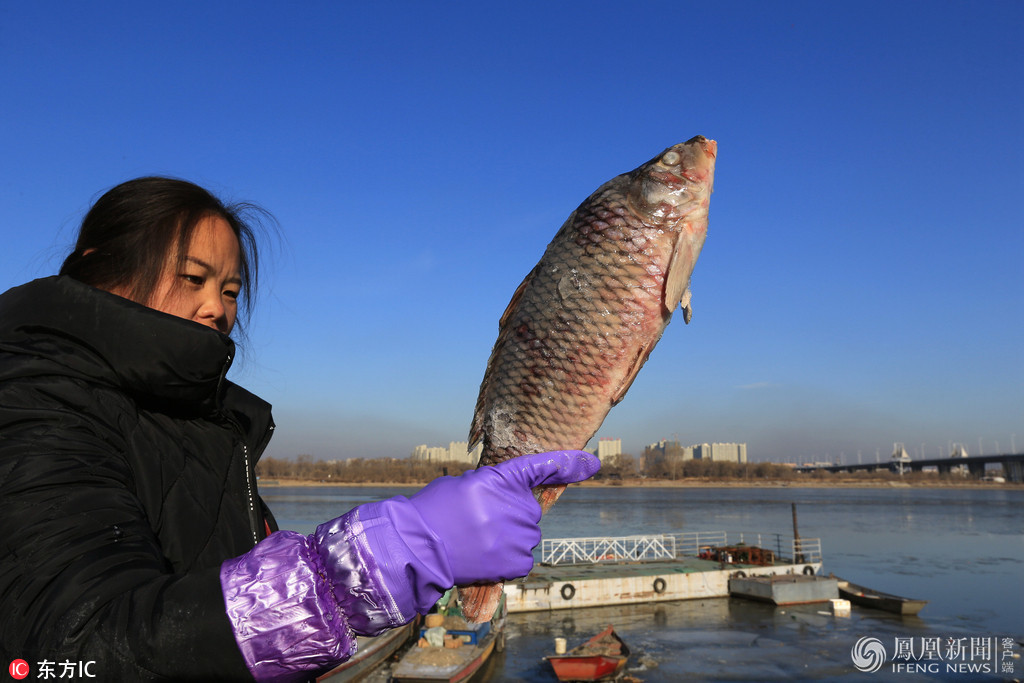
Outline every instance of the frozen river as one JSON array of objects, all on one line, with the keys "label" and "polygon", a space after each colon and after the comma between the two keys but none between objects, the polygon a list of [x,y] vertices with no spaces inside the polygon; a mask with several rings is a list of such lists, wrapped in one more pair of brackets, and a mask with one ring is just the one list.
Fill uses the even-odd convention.
[{"label": "frozen river", "polygon": [[[931,601],[917,619],[855,609],[849,619],[825,616],[821,605],[781,608],[734,599],[720,599],[510,615],[507,652],[494,660],[490,678],[496,681],[555,681],[549,667],[539,658],[551,652],[554,636],[566,637],[571,647],[611,622],[635,651],[627,673],[646,682],[689,680],[1011,680],[1024,677],[1024,663],[1014,658],[1024,637],[1024,490],[995,488],[938,489],[924,488],[695,488],[571,487],[541,523],[546,538],[714,531],[792,534],[791,504],[796,502],[801,536],[822,539],[824,570],[873,588]],[[268,487],[261,491],[283,527],[304,532],[360,503],[412,492],[409,488]],[[880,671],[868,674],[854,668],[851,650],[862,638],[877,638],[887,657]]]}]

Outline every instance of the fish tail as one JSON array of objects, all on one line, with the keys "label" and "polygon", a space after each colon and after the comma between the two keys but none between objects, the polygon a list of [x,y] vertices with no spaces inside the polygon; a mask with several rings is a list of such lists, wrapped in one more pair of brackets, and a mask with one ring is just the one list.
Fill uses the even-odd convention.
[{"label": "fish tail", "polygon": [[503,590],[503,583],[492,583],[458,587],[458,592],[460,605],[465,619],[470,622],[477,623],[489,621],[492,617],[499,604]]}]

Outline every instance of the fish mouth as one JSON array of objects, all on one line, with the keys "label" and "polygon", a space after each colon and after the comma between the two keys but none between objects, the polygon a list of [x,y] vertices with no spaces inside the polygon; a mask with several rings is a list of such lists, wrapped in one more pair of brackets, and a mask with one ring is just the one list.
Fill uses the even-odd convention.
[{"label": "fish mouth", "polygon": [[701,135],[697,135],[683,143],[684,145],[699,144],[705,153],[713,159],[717,157],[717,143],[715,140],[709,139]]}]

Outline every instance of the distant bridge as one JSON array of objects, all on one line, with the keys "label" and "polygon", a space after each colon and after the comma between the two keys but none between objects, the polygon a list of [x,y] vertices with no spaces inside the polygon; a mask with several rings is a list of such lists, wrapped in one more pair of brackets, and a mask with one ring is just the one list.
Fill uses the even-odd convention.
[{"label": "distant bridge", "polygon": [[959,457],[912,459],[908,457],[894,457],[884,462],[849,464],[815,465],[797,466],[796,471],[801,472],[826,471],[835,473],[840,472],[872,471],[885,470],[900,472],[919,472],[926,468],[936,468],[940,474],[947,473],[959,468],[966,468],[971,476],[982,477],[986,475],[986,467],[991,464],[998,464],[1002,466],[1002,475],[1008,481],[1020,483],[1024,480],[1024,453],[1018,454],[986,455]]}]

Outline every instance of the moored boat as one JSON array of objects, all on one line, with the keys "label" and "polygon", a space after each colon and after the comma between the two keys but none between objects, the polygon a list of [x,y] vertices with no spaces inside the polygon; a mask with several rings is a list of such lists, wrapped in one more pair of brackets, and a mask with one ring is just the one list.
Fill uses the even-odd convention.
[{"label": "moored boat", "polygon": [[738,576],[744,572],[737,572],[737,576],[729,579],[729,592],[731,596],[767,602],[781,606],[824,602],[838,598],[837,581],[834,577],[825,577],[812,574],[775,575],[767,576]]},{"label": "moored boat", "polygon": [[621,672],[627,663],[630,652],[629,648],[610,624],[607,628],[584,643],[563,654],[550,655],[544,658],[550,663],[560,681],[600,681],[612,678]]},{"label": "moored boat", "polygon": [[785,543],[778,534],[772,534],[775,550],[768,549],[761,533],[736,534],[730,542],[727,532],[687,532],[678,534],[659,534],[553,539],[543,539],[540,561],[525,579],[504,585],[509,613],[569,609],[729,596],[729,578],[739,575],[760,576],[784,574],[818,574],[822,566],[820,538],[804,538]]},{"label": "moored boat", "polygon": [[414,621],[375,637],[370,638],[358,637],[356,654],[337,667],[317,678],[317,682],[331,683],[354,682],[360,680],[368,675],[382,664],[411,638],[414,632],[414,628],[418,628],[418,622]]},{"label": "moored boat", "polygon": [[840,596],[859,606],[880,610],[905,616],[913,616],[918,614],[928,602],[927,600],[909,598],[870,589],[843,579],[837,578],[837,585]]},{"label": "moored boat", "polygon": [[[462,683],[470,681],[482,670],[494,651],[503,651],[505,641],[505,621],[507,613],[504,597],[500,600],[498,608],[490,621],[479,623],[466,622],[448,592],[439,602],[438,611],[428,616],[427,623],[429,627],[422,629],[417,644],[407,651],[394,666],[391,673],[392,680],[403,683],[435,682]],[[451,599],[452,607],[446,606]]]}]

